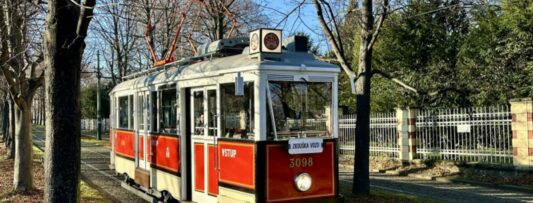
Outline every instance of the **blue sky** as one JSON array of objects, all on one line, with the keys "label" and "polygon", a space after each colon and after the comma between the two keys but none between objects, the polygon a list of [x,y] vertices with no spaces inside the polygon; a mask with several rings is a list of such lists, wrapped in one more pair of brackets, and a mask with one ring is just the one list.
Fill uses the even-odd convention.
[{"label": "blue sky", "polygon": [[[263,6],[263,10],[271,19],[271,28],[283,29],[283,36],[286,37],[295,32],[304,32],[310,35],[313,41],[319,45],[321,53],[328,50],[328,45],[317,19],[315,6],[312,4],[311,0],[253,0]],[[294,10],[300,3],[301,5],[298,9]],[[286,17],[290,12],[291,14]],[[302,5],[302,1],[305,1]]]}]

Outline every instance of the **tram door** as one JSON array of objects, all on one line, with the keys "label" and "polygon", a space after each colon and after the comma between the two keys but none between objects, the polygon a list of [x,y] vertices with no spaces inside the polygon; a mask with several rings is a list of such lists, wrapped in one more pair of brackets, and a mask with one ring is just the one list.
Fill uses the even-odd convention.
[{"label": "tram door", "polygon": [[196,89],[191,90],[191,100],[192,106],[191,111],[192,139],[191,137],[192,161],[192,183],[193,187],[192,194],[192,200],[196,202],[217,202],[218,188],[218,172],[216,168],[217,164],[216,149],[216,141],[218,132],[217,123],[217,111],[218,107],[217,98],[217,92],[216,87],[210,87],[206,88]]},{"label": "tram door", "polygon": [[148,170],[149,166],[147,159],[149,158],[148,156],[149,142],[148,138],[150,129],[150,117],[151,113],[150,109],[151,103],[150,92],[139,92],[137,99],[137,113],[138,111],[137,118],[137,134],[138,136],[136,140],[136,166],[141,169]]}]

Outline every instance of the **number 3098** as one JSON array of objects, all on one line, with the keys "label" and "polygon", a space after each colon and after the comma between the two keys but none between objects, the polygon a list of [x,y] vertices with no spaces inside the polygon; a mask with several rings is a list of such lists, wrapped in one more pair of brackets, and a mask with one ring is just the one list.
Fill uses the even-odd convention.
[{"label": "number 3098", "polygon": [[304,157],[302,158],[290,158],[289,161],[289,168],[309,167],[311,167],[313,164],[313,158],[311,157]]}]

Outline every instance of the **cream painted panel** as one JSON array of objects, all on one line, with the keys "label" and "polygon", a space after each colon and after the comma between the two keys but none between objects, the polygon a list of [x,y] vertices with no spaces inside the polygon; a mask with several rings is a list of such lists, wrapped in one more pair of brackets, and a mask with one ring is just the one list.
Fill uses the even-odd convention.
[{"label": "cream painted panel", "polygon": [[177,176],[160,170],[154,169],[156,172],[156,190],[161,191],[165,190],[171,193],[171,194],[174,198],[179,200],[180,198],[180,183],[181,179]]}]

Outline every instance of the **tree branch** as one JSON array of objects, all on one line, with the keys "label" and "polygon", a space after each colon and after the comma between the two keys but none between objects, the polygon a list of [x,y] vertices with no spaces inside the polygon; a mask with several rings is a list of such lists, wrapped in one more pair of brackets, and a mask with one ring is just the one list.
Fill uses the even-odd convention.
[{"label": "tree branch", "polygon": [[373,46],[380,32],[382,26],[385,19],[388,14],[389,7],[389,3],[388,0],[383,0],[383,9],[382,13],[379,17],[377,25],[374,32],[373,33],[372,38],[367,47],[365,48],[368,50],[372,49]]},{"label": "tree branch", "polygon": [[343,45],[342,40],[340,36],[340,33],[338,29],[338,25],[334,15],[333,14],[332,8],[331,8],[330,4],[325,1],[326,0],[321,0],[322,4],[323,4],[326,6],[327,10],[329,13],[331,20],[332,23],[336,33],[337,33],[337,37],[336,40],[339,47],[340,52],[343,57],[345,53]]},{"label": "tree branch", "polygon": [[392,81],[401,87],[409,91],[414,93],[417,96],[426,96],[433,97],[450,91],[458,93],[463,94],[463,90],[452,87],[446,87],[429,92],[430,91],[422,91],[418,90],[414,87],[406,83],[398,78],[392,76],[382,71],[377,69],[373,69],[372,74],[375,75],[379,76]]},{"label": "tree branch", "polygon": [[328,41],[334,52],[336,57],[339,62],[341,67],[348,76],[351,81],[352,82],[353,82],[356,76],[355,72],[351,70],[350,66],[346,60],[345,56],[341,54],[340,47],[339,49],[338,43],[335,39],[331,30],[327,25],[325,21],[320,3],[316,0],[312,0],[317,10],[317,15],[320,25],[324,31],[328,40]]}]

